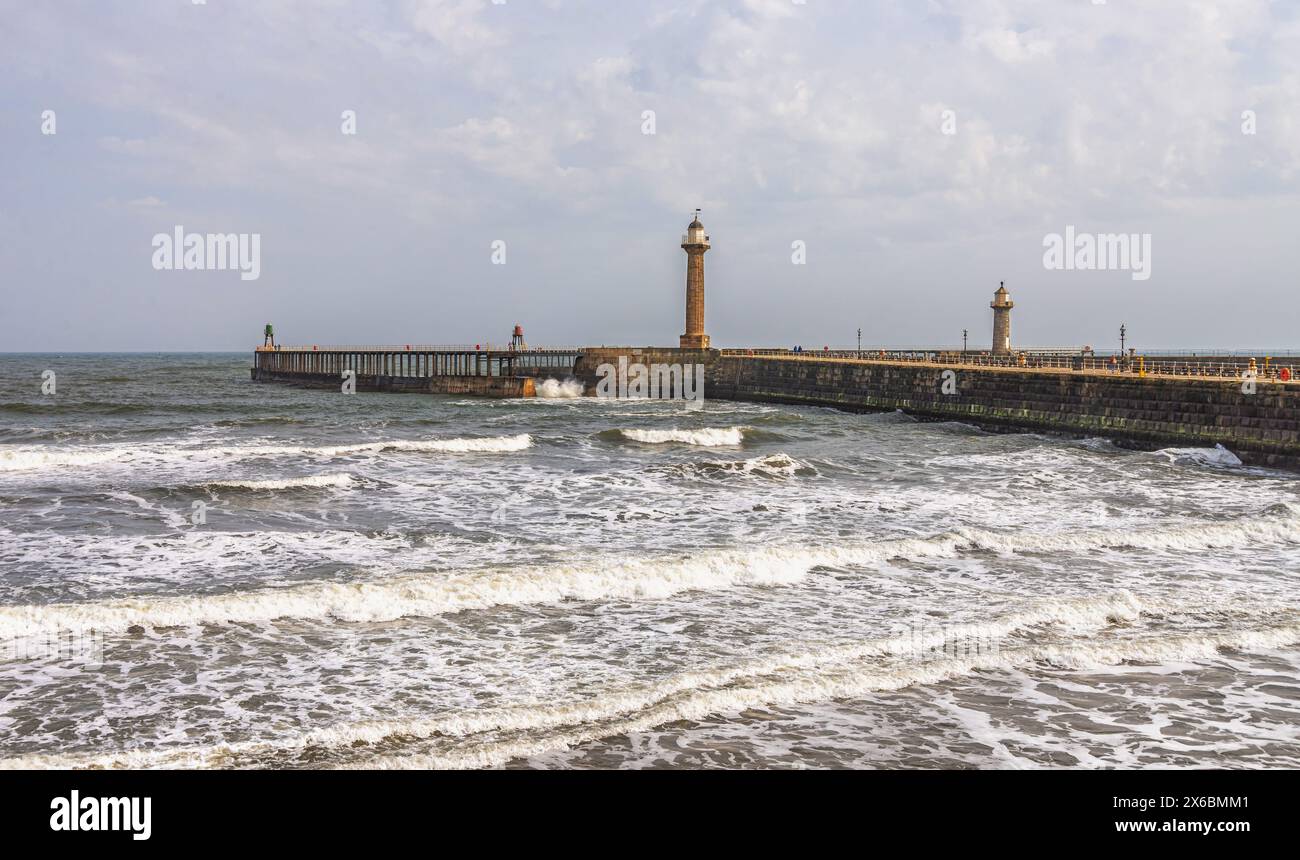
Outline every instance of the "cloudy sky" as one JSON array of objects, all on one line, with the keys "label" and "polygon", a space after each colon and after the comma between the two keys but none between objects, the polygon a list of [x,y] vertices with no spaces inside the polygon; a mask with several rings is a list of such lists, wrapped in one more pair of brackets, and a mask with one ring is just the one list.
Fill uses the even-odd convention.
[{"label": "cloudy sky", "polygon": [[[677,244],[697,205],[715,244],[707,259],[707,328],[716,345],[851,345],[860,326],[866,344],[941,344],[989,342],[992,293],[1003,279],[1015,298],[1014,343],[1109,346],[1124,321],[1138,347],[1300,347],[1300,3],[1262,0],[524,0],[394,0],[387,2],[229,0],[0,0],[0,350],[248,349],[269,320],[286,343],[467,343],[504,340],[519,321],[534,344],[674,344],[683,327],[684,255]],[[246,282],[234,271],[155,271],[151,238],[180,226],[194,232],[261,234],[261,277]],[[1129,271],[1056,271],[1043,267],[1045,235],[1077,232],[1151,234],[1151,278],[1138,282]],[[506,265],[492,263],[495,241],[505,242]],[[343,112],[355,111],[355,134],[344,134]],[[806,264],[792,262],[793,242],[806,246]]]}]

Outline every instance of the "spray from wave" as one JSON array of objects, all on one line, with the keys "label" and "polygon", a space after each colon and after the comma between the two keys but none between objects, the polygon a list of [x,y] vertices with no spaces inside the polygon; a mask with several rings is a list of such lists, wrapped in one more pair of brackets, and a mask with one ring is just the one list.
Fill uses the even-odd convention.
[{"label": "spray from wave", "polygon": [[552,378],[544,381],[537,385],[535,390],[537,398],[550,399],[575,399],[584,396],[584,388],[581,382],[574,379],[568,379],[561,381]]}]

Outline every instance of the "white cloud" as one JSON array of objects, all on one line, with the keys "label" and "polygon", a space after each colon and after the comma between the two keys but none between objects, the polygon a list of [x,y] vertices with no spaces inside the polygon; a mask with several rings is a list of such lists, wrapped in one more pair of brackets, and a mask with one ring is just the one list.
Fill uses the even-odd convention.
[{"label": "white cloud", "polygon": [[974,38],[974,42],[987,50],[999,60],[1005,63],[1022,63],[1038,58],[1051,57],[1054,51],[1054,46],[1052,42],[1031,32],[1020,33],[1009,29],[990,29],[981,32]]},{"label": "white cloud", "polygon": [[[744,229],[755,244],[816,218],[845,245],[905,250],[916,245],[1032,234],[1041,224],[1121,217],[1138,226],[1169,214],[1209,218],[1260,201],[1295,206],[1300,169],[1300,19],[1266,0],[1041,3],[1034,0],[937,0],[924,4],[851,0],[666,0],[647,5],[457,0],[395,0],[387,4],[216,4],[205,10],[172,3],[145,28],[131,8],[73,13],[54,3],[7,11],[8,46],[0,68],[25,102],[59,107],[59,144],[85,142],[75,162],[93,176],[64,179],[63,196],[75,201],[89,180],[94,199],[171,202],[290,224],[330,214],[438,238],[455,226],[512,224],[540,235],[562,220],[615,225],[653,216],[676,219],[695,204]],[[342,109],[358,111],[358,134],[339,133]],[[1240,114],[1257,111],[1258,134],[1242,136]],[[940,133],[942,110],[956,113],[957,134]],[[641,134],[644,110],[656,111],[656,135]],[[857,277],[849,263],[831,277]],[[0,172],[25,169],[8,158]]]}]

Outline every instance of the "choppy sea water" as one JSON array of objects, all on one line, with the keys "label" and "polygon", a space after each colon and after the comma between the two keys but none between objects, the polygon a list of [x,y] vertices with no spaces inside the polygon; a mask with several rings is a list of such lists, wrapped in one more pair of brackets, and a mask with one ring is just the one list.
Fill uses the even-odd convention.
[{"label": "choppy sea water", "polygon": [[[123,767],[1300,767],[1300,481],[1292,474],[1243,467],[1218,450],[1123,451],[1101,441],[984,433],[964,425],[710,400],[698,413],[669,403],[553,398],[501,401],[395,394],[340,394],[250,383],[244,355],[0,357],[0,765]],[[56,371],[56,395],[41,395],[41,373]]]}]

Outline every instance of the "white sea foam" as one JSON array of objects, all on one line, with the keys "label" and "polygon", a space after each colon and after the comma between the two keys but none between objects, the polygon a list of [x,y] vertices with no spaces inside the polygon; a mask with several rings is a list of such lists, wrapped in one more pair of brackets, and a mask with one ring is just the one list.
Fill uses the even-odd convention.
[{"label": "white sea foam", "polygon": [[677,443],[709,447],[728,446],[738,446],[743,442],[744,430],[740,426],[729,428],[675,429],[661,430],[637,429],[625,429],[619,430],[622,436],[632,441],[650,444]]},{"label": "white sea foam", "polygon": [[732,473],[751,474],[785,478],[792,477],[801,474],[816,474],[816,468],[784,453],[776,453],[759,457],[730,461],[707,461],[675,464],[663,468],[668,471],[684,475],[708,475],[720,473]]},{"label": "white sea foam", "polygon": [[[1158,664],[1213,659],[1221,649],[1260,651],[1300,643],[1300,624],[1295,621],[1242,630],[1199,633],[1164,633],[1124,638],[1104,636],[1108,626],[1136,622],[1146,610],[1168,615],[1179,607],[1165,603],[1151,606],[1125,591],[1110,595],[1031,601],[1014,612],[990,621],[934,631],[921,644],[909,636],[892,636],[846,645],[797,648],[749,660],[681,672],[660,680],[597,690],[579,700],[530,702],[429,717],[342,724],[279,739],[96,755],[36,755],[0,761],[0,768],[110,768],[234,766],[295,753],[307,747],[343,750],[393,739],[469,739],[485,741],[429,754],[393,755],[359,759],[356,764],[367,768],[483,767],[628,732],[645,731],[664,724],[753,709],[856,697],[959,677],[979,671],[1022,669],[1036,665],[1093,670],[1135,662]],[[1023,634],[1000,647],[975,653],[950,651],[945,644],[965,638],[1002,639],[1014,634]],[[1037,644],[1023,635],[1045,626],[1063,627],[1078,637],[1063,644]]]},{"label": "white sea foam", "polygon": [[[208,585],[222,584],[234,588],[260,582],[273,587],[277,573],[311,569],[364,571],[373,578],[466,565],[488,566],[505,563],[517,554],[519,545],[512,541],[485,544],[438,532],[409,534],[398,531],[366,532],[342,528],[307,531],[229,531],[193,526],[181,511],[138,499],[142,507],[164,520],[173,531],[152,535],[110,534],[82,535],[51,531],[17,533],[0,527],[0,570],[40,570],[41,576],[76,585],[85,598],[110,599],[142,582],[147,588],[190,589],[197,578]],[[125,493],[113,493],[125,502],[137,498]],[[132,600],[143,601],[147,594],[135,594]]]},{"label": "white sea foam", "polygon": [[358,454],[370,454],[386,452],[503,453],[525,450],[533,444],[532,437],[528,433],[508,436],[458,438],[425,440],[413,439],[389,440],[370,443],[329,446],[240,446],[215,449],[221,453],[235,458],[259,456],[290,456],[295,455],[324,458],[333,458]]},{"label": "white sea foam", "polygon": [[16,448],[0,447],[0,472],[34,470],[54,467],[95,465],[115,460],[125,455],[125,449],[94,449],[69,450],[54,448]]},{"label": "white sea foam", "polygon": [[1221,466],[1242,466],[1242,461],[1230,451],[1220,444],[1212,448],[1171,448],[1158,450],[1157,454],[1165,456],[1172,462],[1182,464]]},{"label": "white sea foam", "polygon": [[1004,554],[1074,552],[1107,549],[1198,551],[1212,548],[1271,543],[1300,544],[1300,523],[1294,506],[1279,506],[1279,512],[1214,523],[1183,523],[1141,530],[1111,529],[1070,532],[999,532],[965,529],[925,538],[904,538],[834,546],[778,546],[755,548],[701,550],[688,556],[628,558],[595,557],[573,564],[530,568],[511,567],[467,573],[419,573],[351,583],[317,583],[199,596],[146,597],[38,605],[0,606],[0,636],[17,637],[62,631],[121,630],[133,625],[164,627],[227,622],[263,622],[285,617],[375,622],[508,605],[529,605],[567,600],[662,599],[685,591],[798,584],[815,567],[869,566],[895,559],[953,558],[976,549]]},{"label": "white sea foam", "polygon": [[525,450],[534,443],[528,433],[507,436],[436,439],[403,439],[330,446],[281,445],[253,445],[188,448],[171,445],[154,445],[72,449],[58,448],[0,448],[0,471],[18,471],[95,465],[117,461],[136,462],[171,462],[214,458],[235,460],[257,457],[297,457],[332,458],[360,454],[376,454],[386,452],[473,453],[505,453]]},{"label": "white sea foam", "polygon": [[27,636],[51,631],[122,630],[133,625],[164,627],[231,621],[256,622],[282,618],[331,618],[353,622],[394,620],[406,616],[428,616],[498,605],[524,605],[567,600],[656,599],[689,590],[725,588],[742,585],[774,585],[798,582],[807,571],[805,559],[769,549],[757,555],[743,551],[718,551],[681,561],[597,559],[583,563],[530,569],[510,568],[469,573],[409,574],[356,583],[317,583],[203,596],[145,597],[56,604],[0,607],[0,636]]},{"label": "white sea foam", "polygon": [[548,379],[535,386],[536,396],[545,399],[573,399],[582,397],[584,393],[584,387],[581,382],[574,379],[567,379],[562,381],[554,379]]},{"label": "white sea foam", "polygon": [[302,488],[345,488],[353,485],[357,482],[350,474],[340,473],[281,479],[214,481],[205,482],[204,486],[219,488],[226,488],[256,490],[280,490]]},{"label": "white sea foam", "polygon": [[728,470],[736,470],[749,474],[760,474],[781,477],[792,477],[802,471],[815,474],[816,470],[811,466],[783,453],[778,453],[734,462],[717,464]]},{"label": "white sea foam", "polygon": [[[753,683],[733,683],[723,688],[712,686],[665,699],[627,717],[624,702],[600,699],[575,705],[550,707],[552,711],[564,709],[572,727],[540,738],[499,740],[440,752],[375,756],[351,765],[369,769],[439,769],[495,767],[515,759],[549,753],[607,737],[645,731],[676,721],[700,721],[717,714],[733,714],[760,707],[790,707],[804,703],[853,698],[920,685],[932,684],[982,671],[1004,671],[1046,664],[1056,667],[1098,670],[1130,662],[1158,664],[1212,659],[1222,649],[1255,651],[1290,646],[1300,641],[1300,623],[1263,629],[1220,634],[1155,636],[1114,642],[1058,646],[1023,646],[971,659],[947,659],[882,666],[870,661],[839,670],[788,673],[788,677],[754,679]],[[183,754],[181,760],[198,765],[208,752]],[[562,714],[544,713],[533,718],[552,722]],[[14,767],[33,767],[31,760],[20,760]]]}]

